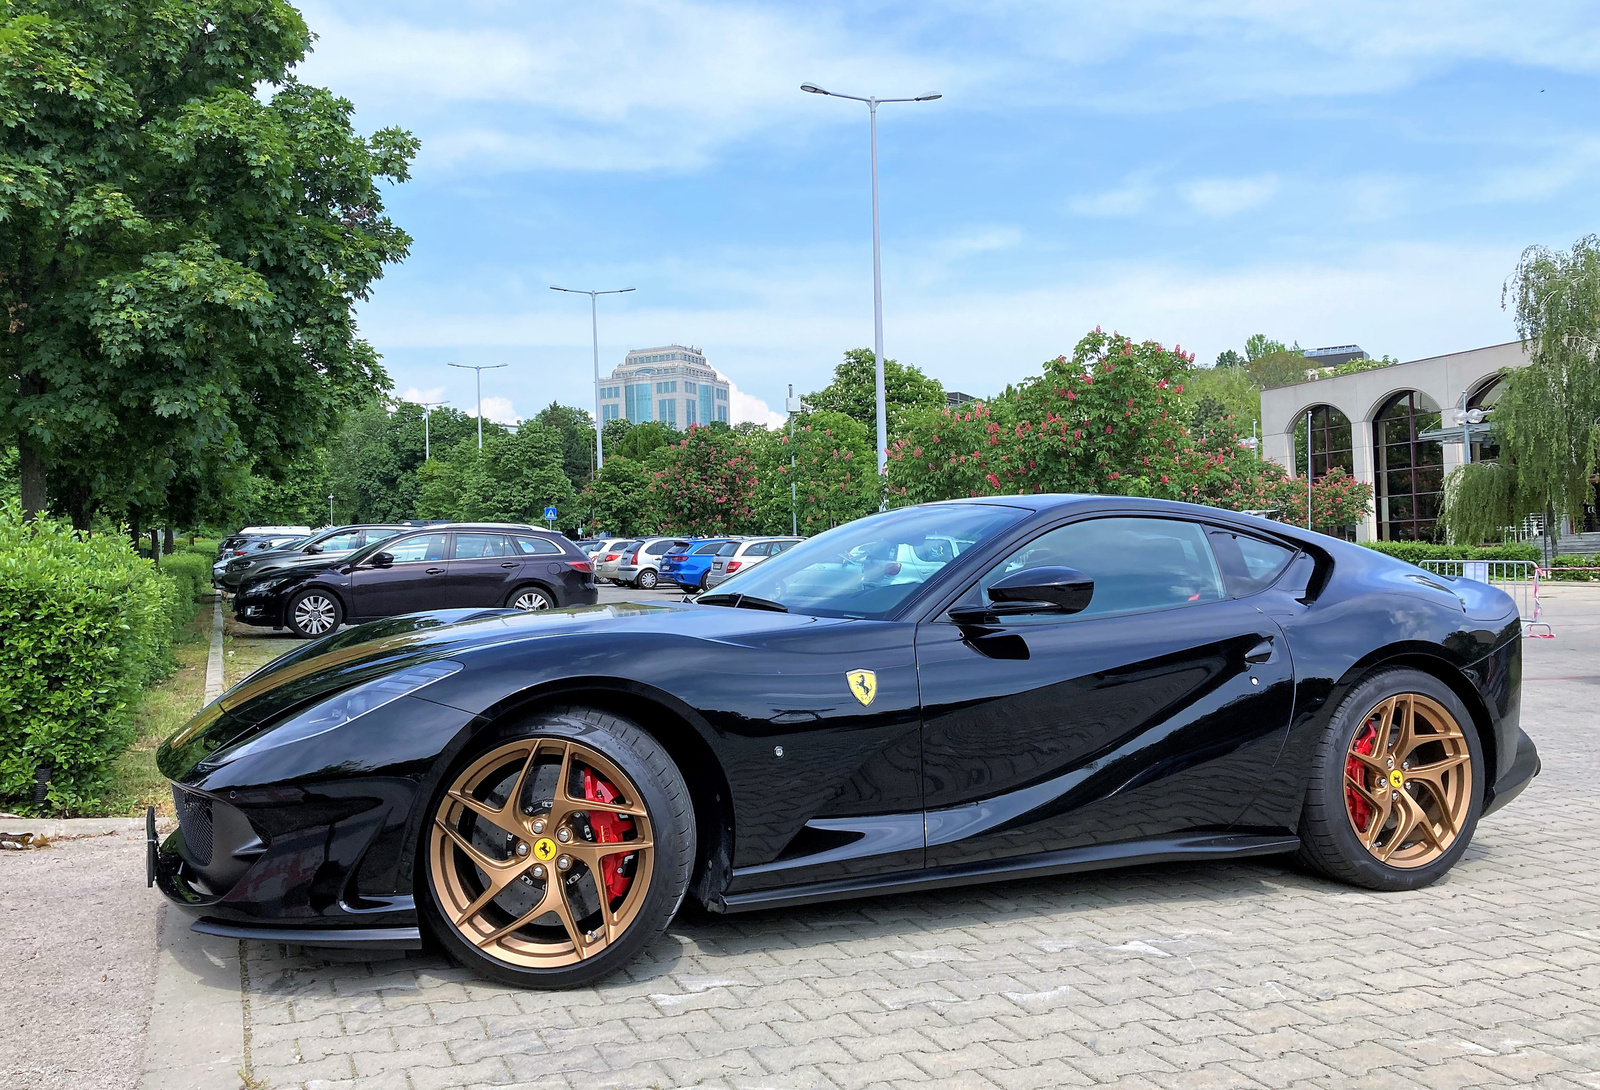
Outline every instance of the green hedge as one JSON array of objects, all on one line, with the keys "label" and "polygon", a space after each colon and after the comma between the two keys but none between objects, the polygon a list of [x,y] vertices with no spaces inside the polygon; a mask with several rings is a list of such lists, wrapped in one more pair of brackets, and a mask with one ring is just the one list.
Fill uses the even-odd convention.
[{"label": "green hedge", "polygon": [[64,523],[45,519],[25,524],[15,501],[0,508],[0,701],[0,800],[7,809],[31,811],[36,769],[50,769],[47,812],[72,812],[89,806],[106,785],[112,764],[136,735],[133,712],[142,688],[168,673],[178,617],[185,623],[193,616],[192,568],[180,564],[166,577],[134,554],[126,537],[115,533],[83,537]]},{"label": "green hedge", "polygon": [[1557,556],[1552,558],[1548,579],[1554,581],[1563,581],[1600,582],[1600,572],[1569,571],[1565,572],[1561,569],[1591,567],[1600,569],[1600,554],[1592,555],[1577,555]]},{"label": "green hedge", "polygon": [[161,557],[158,573],[174,584],[175,593],[171,597],[171,620],[174,634],[179,633],[193,619],[195,603],[211,590],[211,558],[194,552],[179,551]]},{"label": "green hedge", "polygon": [[1516,544],[1481,547],[1442,545],[1420,542],[1397,542],[1376,541],[1362,543],[1367,547],[1411,563],[1423,560],[1515,560],[1539,561],[1541,557],[1538,546],[1530,544]]}]

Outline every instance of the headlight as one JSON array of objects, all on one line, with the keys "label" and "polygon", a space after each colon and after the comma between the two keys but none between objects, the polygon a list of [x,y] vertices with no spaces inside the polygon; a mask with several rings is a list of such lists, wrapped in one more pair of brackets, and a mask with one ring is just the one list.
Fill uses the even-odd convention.
[{"label": "headlight", "polygon": [[242,590],[241,597],[251,597],[263,595],[285,583],[288,577],[279,577],[252,584]]},{"label": "headlight", "polygon": [[354,686],[300,712],[289,719],[238,745],[213,754],[202,763],[205,768],[214,768],[243,757],[303,741],[333,730],[400,698],[460,671],[463,667],[459,662],[444,660],[425,663]]}]

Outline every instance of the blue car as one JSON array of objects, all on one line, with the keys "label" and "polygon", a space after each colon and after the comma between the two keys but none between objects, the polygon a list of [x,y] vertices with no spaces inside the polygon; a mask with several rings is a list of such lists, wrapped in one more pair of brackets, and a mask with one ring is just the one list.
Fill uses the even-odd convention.
[{"label": "blue car", "polygon": [[693,540],[687,547],[675,549],[664,556],[660,568],[661,579],[677,583],[681,589],[688,593],[695,593],[704,589],[704,581],[714,555],[720,546],[730,541],[743,540],[739,536]]}]

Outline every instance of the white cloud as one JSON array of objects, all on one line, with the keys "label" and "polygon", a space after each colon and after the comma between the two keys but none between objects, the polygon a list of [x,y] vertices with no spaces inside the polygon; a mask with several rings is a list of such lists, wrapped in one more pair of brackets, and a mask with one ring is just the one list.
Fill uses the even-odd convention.
[{"label": "white cloud", "polygon": [[1157,193],[1157,188],[1146,175],[1128,179],[1123,185],[1108,190],[1072,197],[1068,202],[1068,207],[1076,214],[1092,218],[1120,218],[1136,216],[1146,208]]},{"label": "white cloud", "polygon": [[1267,174],[1251,177],[1201,179],[1187,184],[1183,189],[1185,198],[1192,207],[1204,214],[1216,218],[1225,218],[1259,206],[1270,200],[1277,192],[1280,183],[1275,175]]},{"label": "white cloud", "polygon": [[400,396],[400,400],[422,405],[433,405],[445,400],[445,387],[441,386],[421,389],[413,385],[408,387]]},{"label": "white cloud", "polygon": [[[521,420],[514,408],[512,400],[505,397],[491,396],[482,398],[483,413],[484,419],[507,425],[515,425]],[[477,417],[476,405],[463,410],[468,417]]]},{"label": "white cloud", "polygon": [[768,427],[781,426],[787,419],[784,414],[773,411],[766,401],[742,391],[735,383],[719,370],[719,376],[729,381],[730,418],[732,423],[754,422]]}]

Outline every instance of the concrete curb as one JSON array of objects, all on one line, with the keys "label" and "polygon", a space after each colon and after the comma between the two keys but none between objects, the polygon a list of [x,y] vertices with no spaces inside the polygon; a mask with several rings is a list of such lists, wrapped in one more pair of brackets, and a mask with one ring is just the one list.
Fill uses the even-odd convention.
[{"label": "concrete curb", "polygon": [[213,625],[205,678],[205,703],[209,703],[221,695],[225,686],[223,645],[224,627],[222,607],[222,598],[219,593],[214,599]]},{"label": "concrete curb", "polygon": [[145,819],[141,817],[100,817],[96,818],[61,819],[38,819],[6,818],[0,819],[0,831],[11,833],[31,833],[57,838],[143,830]]}]

